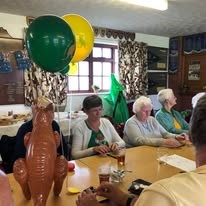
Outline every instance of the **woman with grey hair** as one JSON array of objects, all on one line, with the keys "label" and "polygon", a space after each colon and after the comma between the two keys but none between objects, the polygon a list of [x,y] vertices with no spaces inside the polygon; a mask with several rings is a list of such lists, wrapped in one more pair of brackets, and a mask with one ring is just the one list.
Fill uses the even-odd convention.
[{"label": "woman with grey hair", "polygon": [[164,89],[159,91],[158,95],[158,99],[162,107],[156,114],[155,117],[160,124],[169,132],[177,134],[181,134],[187,138],[188,138],[188,136],[189,124],[187,123],[179,112],[173,109],[173,106],[176,105],[176,98],[173,92],[173,90],[168,88],[169,89]]},{"label": "woman with grey hair", "polygon": [[177,135],[167,132],[158,122],[154,117],[150,116],[152,108],[152,103],[149,97],[141,96],[134,102],[133,107],[133,111],[135,114],[129,119],[127,121],[125,125],[124,132],[124,136],[123,138],[126,143],[126,147],[131,147],[143,145],[157,146],[172,147],[178,147],[182,145],[182,143],[177,139],[183,139],[182,135]]}]

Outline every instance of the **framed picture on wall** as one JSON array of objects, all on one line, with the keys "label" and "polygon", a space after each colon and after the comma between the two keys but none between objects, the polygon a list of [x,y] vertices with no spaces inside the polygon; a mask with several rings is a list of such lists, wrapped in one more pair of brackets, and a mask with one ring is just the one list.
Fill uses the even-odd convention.
[{"label": "framed picture on wall", "polygon": [[200,80],[200,61],[192,61],[189,65],[188,76],[188,80]]}]

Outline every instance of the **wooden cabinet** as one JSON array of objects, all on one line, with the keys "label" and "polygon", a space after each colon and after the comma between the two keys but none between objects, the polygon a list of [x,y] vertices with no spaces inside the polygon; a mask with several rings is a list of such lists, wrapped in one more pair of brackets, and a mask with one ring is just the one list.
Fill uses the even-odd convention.
[{"label": "wooden cabinet", "polygon": [[170,39],[169,52],[169,64],[168,69],[169,67],[168,87],[173,89],[177,98],[177,108],[181,110],[187,109],[192,107],[191,102],[192,97],[197,93],[202,92],[206,92],[206,33],[201,33],[203,34],[198,34],[180,37],[174,37]]}]

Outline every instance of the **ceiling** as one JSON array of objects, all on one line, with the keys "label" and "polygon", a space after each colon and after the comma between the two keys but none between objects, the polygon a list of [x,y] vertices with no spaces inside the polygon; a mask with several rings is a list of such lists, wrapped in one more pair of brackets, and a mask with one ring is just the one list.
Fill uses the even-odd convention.
[{"label": "ceiling", "polygon": [[190,34],[206,32],[206,0],[168,0],[168,10],[164,11],[160,11],[142,7],[128,4],[120,1],[121,0],[12,0],[0,0],[0,12],[26,16],[38,17],[47,14],[52,14],[60,16],[67,14],[78,14],[86,18],[90,23],[93,26],[115,29],[130,32],[142,33],[163,36],[170,37],[188,35]]}]

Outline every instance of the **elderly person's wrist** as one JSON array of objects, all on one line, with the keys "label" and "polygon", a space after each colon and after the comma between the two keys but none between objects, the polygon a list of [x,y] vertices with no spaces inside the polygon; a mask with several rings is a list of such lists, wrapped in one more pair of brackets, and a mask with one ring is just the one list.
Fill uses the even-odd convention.
[{"label": "elderly person's wrist", "polygon": [[95,154],[99,153],[97,151],[97,147],[93,147],[92,149]]}]

